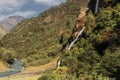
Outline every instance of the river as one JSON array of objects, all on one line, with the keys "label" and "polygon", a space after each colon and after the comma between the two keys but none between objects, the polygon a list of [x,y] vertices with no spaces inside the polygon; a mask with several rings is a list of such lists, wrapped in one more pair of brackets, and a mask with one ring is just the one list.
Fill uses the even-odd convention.
[{"label": "river", "polygon": [[10,71],[2,72],[0,72],[0,77],[6,77],[11,75],[16,74],[21,72],[23,68],[23,64],[21,60],[17,59],[14,59],[14,63],[10,65]]}]

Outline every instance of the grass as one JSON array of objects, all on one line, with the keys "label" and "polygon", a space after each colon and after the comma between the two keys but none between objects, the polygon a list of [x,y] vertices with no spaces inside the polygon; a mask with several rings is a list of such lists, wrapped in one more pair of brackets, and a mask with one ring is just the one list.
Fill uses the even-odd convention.
[{"label": "grass", "polygon": [[[57,57],[53,59],[48,63],[44,65],[38,66],[30,66],[26,68],[25,69],[22,73],[16,74],[8,77],[2,78],[0,78],[0,80],[8,80],[6,79],[11,80],[38,80],[40,77],[41,76],[44,74],[43,72],[49,69],[55,69],[56,68],[56,64],[59,57],[59,54]],[[40,73],[39,74],[39,72],[40,72]]]},{"label": "grass", "polygon": [[8,71],[9,70],[4,64],[1,60],[0,62],[0,72]]}]

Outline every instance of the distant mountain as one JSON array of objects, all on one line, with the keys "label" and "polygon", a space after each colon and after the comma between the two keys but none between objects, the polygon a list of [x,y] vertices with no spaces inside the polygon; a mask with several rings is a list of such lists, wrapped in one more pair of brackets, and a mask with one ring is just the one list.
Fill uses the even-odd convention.
[{"label": "distant mountain", "polygon": [[12,29],[20,22],[21,22],[22,19],[23,21],[23,17],[22,16],[18,16],[14,15],[16,16],[11,16],[4,20],[0,22],[0,26],[2,26],[2,27],[5,31],[5,32],[9,33],[8,32]]}]

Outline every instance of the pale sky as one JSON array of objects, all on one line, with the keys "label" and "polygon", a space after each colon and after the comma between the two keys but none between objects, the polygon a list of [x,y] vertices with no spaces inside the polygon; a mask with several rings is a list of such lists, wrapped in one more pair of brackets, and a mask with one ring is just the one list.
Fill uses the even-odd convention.
[{"label": "pale sky", "polygon": [[10,16],[17,15],[23,16],[25,18],[29,18],[35,16],[36,16],[47,9],[53,6],[59,5],[61,3],[67,1],[65,0],[0,0],[0,21],[5,19],[6,18]]}]

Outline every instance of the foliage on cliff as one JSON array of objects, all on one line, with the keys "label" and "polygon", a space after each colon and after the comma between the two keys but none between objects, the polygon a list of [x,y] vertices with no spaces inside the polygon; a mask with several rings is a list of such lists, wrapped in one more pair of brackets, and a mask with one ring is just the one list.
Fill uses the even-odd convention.
[{"label": "foliage on cliff", "polygon": [[90,11],[88,14],[87,18],[87,22],[86,31],[82,37],[76,44],[71,51],[65,51],[64,56],[62,60],[62,65],[67,66],[69,70],[68,73],[69,74],[76,75],[79,79],[83,79],[102,80],[110,80],[114,79],[119,80],[120,78],[120,72],[119,74],[120,68],[120,12],[119,14],[120,9],[120,5],[118,2],[116,5],[112,6],[104,7],[100,8],[100,10],[96,17]]},{"label": "foliage on cliff", "polygon": [[[119,14],[120,8],[120,3],[112,4],[106,1],[106,4],[104,4],[108,6],[104,6],[99,9],[99,13],[95,16],[91,11],[88,12],[86,26],[86,30],[83,35],[77,42],[74,46],[71,51],[67,51],[65,50],[63,55],[61,67],[65,65],[68,69],[69,70],[65,73],[58,73],[59,75],[52,73],[47,74],[40,78],[40,80],[42,80],[46,75],[46,80],[52,79],[57,80],[67,79],[70,80],[119,80],[120,78],[120,12]],[[60,71],[64,71],[64,69]],[[56,76],[58,77],[55,77]]]}]

